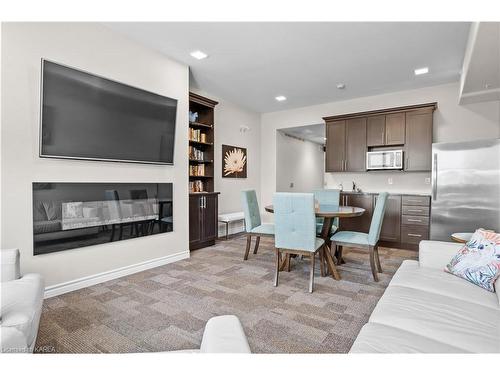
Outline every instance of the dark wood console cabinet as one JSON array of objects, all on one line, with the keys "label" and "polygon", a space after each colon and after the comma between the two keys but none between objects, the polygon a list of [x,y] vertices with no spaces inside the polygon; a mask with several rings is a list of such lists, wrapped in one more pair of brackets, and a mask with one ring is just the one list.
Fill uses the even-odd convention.
[{"label": "dark wood console cabinet", "polygon": [[189,195],[189,240],[190,250],[194,250],[200,248],[214,245],[217,237],[218,201],[218,192],[212,192],[210,193],[194,193]]}]

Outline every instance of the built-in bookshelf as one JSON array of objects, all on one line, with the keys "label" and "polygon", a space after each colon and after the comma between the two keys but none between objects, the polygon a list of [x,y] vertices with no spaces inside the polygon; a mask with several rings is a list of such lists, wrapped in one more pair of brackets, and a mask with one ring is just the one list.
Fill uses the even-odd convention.
[{"label": "built-in bookshelf", "polygon": [[188,154],[189,160],[189,193],[214,192],[214,109],[218,102],[190,92],[189,97],[189,111],[198,114],[196,121],[190,121],[188,134],[189,142]]}]

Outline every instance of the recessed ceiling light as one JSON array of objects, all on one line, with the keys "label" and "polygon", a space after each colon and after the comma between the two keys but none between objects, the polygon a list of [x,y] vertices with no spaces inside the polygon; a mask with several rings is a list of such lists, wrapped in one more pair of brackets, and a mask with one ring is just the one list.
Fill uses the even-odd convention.
[{"label": "recessed ceiling light", "polygon": [[427,74],[429,72],[429,68],[427,67],[422,67],[424,68],[419,68],[414,70],[414,74],[416,75],[420,75]]},{"label": "recessed ceiling light", "polygon": [[276,96],[275,99],[276,100],[281,102],[282,101],[288,100],[287,99],[285,96],[281,95],[278,96]]},{"label": "recessed ceiling light", "polygon": [[339,83],[336,85],[337,89],[345,89],[346,85],[343,83]]},{"label": "recessed ceiling light", "polygon": [[191,52],[190,55],[195,58],[199,60],[201,60],[207,58],[208,56],[207,54],[199,50],[198,50]]}]

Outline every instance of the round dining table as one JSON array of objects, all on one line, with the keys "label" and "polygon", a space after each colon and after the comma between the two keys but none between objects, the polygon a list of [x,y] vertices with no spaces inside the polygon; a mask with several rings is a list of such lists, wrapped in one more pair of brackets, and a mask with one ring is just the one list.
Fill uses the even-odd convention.
[{"label": "round dining table", "polygon": [[[351,206],[329,205],[330,204],[321,204],[316,206],[315,211],[316,218],[317,217],[323,218],[323,224],[320,236],[322,238],[329,244],[330,240],[333,221],[335,217],[342,218],[349,218],[361,216],[365,213],[365,209],[363,208]],[[267,212],[274,213],[274,209],[272,205],[269,205],[264,207]]]},{"label": "round dining table", "polygon": [[[348,218],[359,217],[365,213],[365,209],[363,208],[351,206],[345,206],[326,204],[317,204],[315,208],[315,213],[316,217],[323,218],[323,223],[321,232],[318,236],[323,239],[331,250],[331,241],[333,220],[336,218]],[[335,279],[341,279],[332,263],[329,268],[335,275]],[[274,213],[273,205],[269,205],[264,207],[267,212]],[[337,264],[345,263],[342,259],[338,259],[336,253],[334,258],[337,258]],[[326,255],[333,263],[332,254],[328,253]]]}]

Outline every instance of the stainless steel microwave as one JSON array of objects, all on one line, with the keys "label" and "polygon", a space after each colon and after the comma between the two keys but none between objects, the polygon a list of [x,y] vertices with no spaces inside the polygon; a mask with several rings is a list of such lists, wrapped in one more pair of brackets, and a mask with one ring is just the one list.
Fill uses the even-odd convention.
[{"label": "stainless steel microwave", "polygon": [[385,151],[375,151],[367,152],[366,162],[366,166],[367,170],[394,170],[403,169],[403,150],[387,150]]}]

